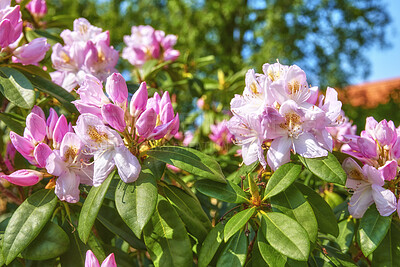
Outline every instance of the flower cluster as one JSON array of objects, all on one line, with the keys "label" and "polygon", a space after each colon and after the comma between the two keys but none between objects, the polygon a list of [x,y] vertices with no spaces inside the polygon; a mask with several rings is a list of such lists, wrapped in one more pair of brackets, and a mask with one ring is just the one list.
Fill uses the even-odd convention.
[{"label": "flower cluster", "polygon": [[242,146],[242,155],[244,163],[248,165],[258,160],[265,168],[267,164],[265,160],[263,149],[268,146],[267,158],[268,164],[273,170],[290,161],[290,150],[306,158],[326,157],[333,147],[333,142],[327,128],[341,123],[341,103],[337,97],[337,93],[332,87],[327,89],[326,96],[318,97],[318,88],[308,86],[306,79],[306,75],[302,69],[295,65],[288,66],[279,63],[263,65],[263,74],[258,74],[252,69],[246,73],[246,84],[243,95],[236,95],[231,102],[231,110],[234,115],[228,123],[228,128],[235,137],[236,143]]},{"label": "flower cluster", "polygon": [[398,186],[399,179],[398,174],[400,155],[400,134],[395,127],[393,122],[384,120],[378,123],[373,117],[367,117],[365,130],[361,132],[360,136],[354,135],[344,135],[344,140],[348,146],[342,149],[342,151],[358,159],[365,164],[361,169],[357,163],[351,158],[346,159],[343,163],[343,167],[348,175],[346,186],[354,191],[349,204],[349,210],[351,215],[356,218],[361,218],[369,206],[375,203],[379,213],[383,216],[388,216],[393,213],[397,209],[400,215],[400,201],[397,200],[394,193],[399,189]]},{"label": "flower cluster", "polygon": [[108,31],[102,32],[102,29],[91,25],[85,18],[79,18],[74,21],[74,26],[73,31],[67,29],[62,32],[61,36],[65,44],[64,46],[58,43],[53,46],[53,52],[51,57],[53,66],[57,71],[51,73],[52,80],[64,88],[69,91],[82,83],[86,74],[90,74],[103,81],[112,73],[116,72],[115,67],[117,63],[119,56],[118,52],[110,45],[110,37]]},{"label": "flower cluster", "polygon": [[[107,97],[103,90],[102,83],[94,76],[86,75],[83,81],[83,85],[77,91],[81,98],[73,102],[81,113],[74,127],[69,123],[64,115],[59,116],[54,109],[50,109],[50,113],[47,119],[42,109],[36,106],[32,110],[26,120],[26,126],[23,137],[11,131],[10,138],[17,151],[36,167],[45,169],[48,174],[58,177],[55,183],[55,192],[60,199],[72,203],[79,201],[79,184],[99,186],[116,167],[121,178],[125,183],[131,183],[137,179],[141,170],[141,166],[137,157],[143,148],[154,145],[154,141],[164,138],[168,140],[179,131],[179,115],[174,113],[168,91],[164,93],[161,98],[156,92],[149,100],[146,84],[142,83],[138,90],[132,97],[128,108],[128,88],[121,74],[115,73],[107,78],[106,87]],[[12,183],[23,186],[33,185],[42,180],[44,173],[34,170],[19,170],[11,174],[1,176]]]},{"label": "flower cluster", "polygon": [[178,37],[170,34],[165,36],[165,31],[157,30],[148,25],[141,25],[131,27],[131,36],[124,36],[124,41],[127,46],[123,50],[122,57],[130,62],[134,66],[141,68],[146,61],[153,59],[158,59],[164,61],[174,61],[179,57],[180,53],[178,50],[174,50],[173,47],[176,43]]}]

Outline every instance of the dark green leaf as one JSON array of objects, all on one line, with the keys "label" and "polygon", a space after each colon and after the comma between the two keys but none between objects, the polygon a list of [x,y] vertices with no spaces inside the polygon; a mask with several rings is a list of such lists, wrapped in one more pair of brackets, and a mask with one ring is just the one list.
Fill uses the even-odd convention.
[{"label": "dark green leaf", "polygon": [[231,236],[232,236],[242,228],[254,214],[256,207],[252,207],[252,208],[247,209],[240,212],[236,214],[232,217],[229,220],[226,224],[224,230],[224,241],[227,242]]},{"label": "dark green leaf", "polygon": [[174,209],[168,201],[159,195],[156,210],[148,223],[145,227],[143,233],[146,246],[155,266],[191,266],[193,259],[191,244],[187,233],[183,223]]},{"label": "dark green leaf", "polygon": [[340,163],[332,153],[328,152],[328,156],[320,158],[304,158],[300,156],[299,157],[300,160],[306,168],[310,170],[316,176],[327,182],[343,185],[345,184],[347,176],[342,167]]},{"label": "dark green leaf", "polygon": [[302,168],[300,165],[298,165],[291,163],[287,163],[278,168],[273,174],[269,180],[264,194],[264,199],[274,196],[283,191],[291,185],[296,179],[300,173]]},{"label": "dark green leaf", "polygon": [[339,232],[338,226],[336,220],[336,218],[332,211],[330,207],[322,198],[319,194],[307,186],[299,183],[294,184],[302,193],[310,204],[313,210],[318,223],[319,229],[322,233],[328,233],[334,236],[338,236]]},{"label": "dark green leaf", "polygon": [[60,102],[62,106],[70,112],[73,113],[78,113],[77,109],[75,107],[71,102],[75,100],[76,100],[75,97],[63,88],[57,85],[51,81],[40,76],[31,73],[26,71],[21,71],[28,79],[34,86],[37,89],[54,97]]},{"label": "dark green leaf", "polygon": [[372,262],[372,266],[386,266],[390,267],[395,266],[399,266],[400,260],[400,224],[397,220],[393,220],[389,229],[383,241],[379,245],[373,253]]},{"label": "dark green leaf", "polygon": [[226,185],[218,182],[210,181],[203,181],[197,181],[195,184],[196,189],[205,195],[227,202],[232,203],[242,203],[249,202],[246,195],[242,189],[238,185],[234,184],[229,181]]},{"label": "dark green leaf", "polygon": [[350,218],[349,218],[338,223],[339,230],[339,234],[337,238],[336,237],[336,242],[339,246],[342,252],[345,253],[349,250],[349,248],[352,243],[354,235],[355,229],[355,225],[352,219]]},{"label": "dark green leaf", "polygon": [[5,259],[6,264],[8,264],[35,239],[50,218],[57,203],[57,198],[53,191],[44,189],[35,193],[25,200],[18,208],[13,215],[4,233],[3,246],[2,252]]},{"label": "dark green leaf", "polygon": [[318,230],[318,226],[317,221],[312,208],[306,200],[300,191],[294,186],[289,186],[286,190],[271,198],[271,203],[272,207],[279,210],[290,217],[294,219],[304,227],[308,234],[309,238],[311,242],[315,242],[317,235]]},{"label": "dark green leaf", "polygon": [[118,236],[127,242],[131,246],[137,249],[144,250],[146,249],[145,245],[142,240],[138,239],[128,226],[125,223],[121,218],[115,208],[111,208],[103,205],[100,210],[97,217],[98,221],[106,227],[110,231]]},{"label": "dark green leaf", "polygon": [[224,225],[220,222],[209,232],[201,247],[200,252],[198,258],[198,266],[201,267],[207,267],[208,265],[211,261],[224,239],[223,236],[224,229]]},{"label": "dark green leaf", "polygon": [[143,229],[150,219],[155,209],[157,201],[157,191],[156,180],[149,169],[142,169],[138,179],[134,183],[126,184],[121,180],[115,192],[115,201],[117,210],[121,217],[134,233],[139,239],[143,230]]},{"label": "dark green leaf", "polygon": [[261,255],[266,263],[270,266],[277,266],[275,267],[285,266],[287,260],[286,256],[283,255],[277,251],[269,244],[268,243],[264,236],[260,231],[257,236],[257,245]]},{"label": "dark green leaf", "polygon": [[22,253],[23,258],[33,260],[44,260],[58,257],[62,254],[68,249],[69,245],[69,240],[68,236],[61,227],[54,223],[49,222],[42,230],[32,243],[30,243],[26,249]]},{"label": "dark green leaf", "polygon": [[24,130],[25,126],[25,119],[21,118],[20,116],[16,114],[6,113],[0,113],[0,121],[2,121],[6,124],[9,129],[15,132],[20,135],[23,135]]},{"label": "dark green leaf", "polygon": [[211,180],[222,183],[226,183],[226,181],[220,166],[214,158],[196,150],[189,148],[173,146],[165,146],[161,147],[154,148],[146,152],[148,155],[166,163],[170,164],[183,170],[193,174],[200,179],[206,179]]},{"label": "dark green leaf", "polygon": [[15,69],[7,67],[0,67],[0,90],[3,95],[11,102],[19,107],[26,109],[32,108],[35,102],[35,92],[32,84],[22,73]]},{"label": "dark green leaf", "polygon": [[266,239],[273,248],[284,255],[288,257],[296,260],[305,261],[307,260],[310,252],[310,241],[307,233],[303,227],[299,223],[288,216],[284,214],[280,213],[272,212],[266,213],[262,211],[261,213],[262,217],[262,221],[261,230],[265,235]]},{"label": "dark green leaf", "polygon": [[325,252],[321,254],[321,258],[319,259],[323,259],[327,264],[322,265],[325,266],[331,266],[350,267],[355,267],[357,266],[354,262],[351,257],[350,257],[346,254],[344,254],[339,250],[333,247],[329,246],[324,246]]},{"label": "dark green leaf", "polygon": [[381,216],[373,204],[365,213],[362,218],[358,229],[359,233],[359,244],[362,251],[365,256],[367,256],[373,252],[382,241],[385,237],[390,227],[391,223],[392,216]]},{"label": "dark green leaf", "polygon": [[23,65],[19,63],[13,63],[8,65],[12,67],[12,68],[19,69],[30,73],[36,75],[38,75],[46,79],[51,80],[51,76],[48,73],[38,66],[32,65]]},{"label": "dark green leaf", "polygon": [[91,188],[89,193],[82,207],[79,217],[78,225],[77,229],[79,234],[80,239],[86,244],[88,240],[91,230],[104,199],[105,195],[116,172],[115,169],[100,186]]},{"label": "dark green leaf", "polygon": [[168,199],[175,209],[184,223],[189,233],[190,233],[198,239],[200,243],[203,242],[212,226],[207,216],[203,210],[198,200],[190,196],[182,190],[174,186],[164,185],[163,190],[165,197]]},{"label": "dark green leaf", "polygon": [[43,30],[35,29],[36,30],[32,30],[26,31],[26,36],[29,42],[30,42],[35,39],[43,37],[45,37],[50,44],[53,45],[57,43],[63,43],[63,39],[60,37],[56,35],[54,35],[47,31]]},{"label": "dark green leaf", "polygon": [[246,258],[248,245],[248,239],[245,234],[243,230],[234,235],[226,245],[219,258],[217,263],[217,267],[234,266],[244,266]]},{"label": "dark green leaf", "polygon": [[83,243],[80,239],[76,230],[71,227],[68,222],[65,222],[63,226],[62,226],[69,238],[70,244],[67,251],[63,254],[60,257],[60,262],[62,267],[84,267],[85,265],[85,261],[86,253],[89,248],[88,246]]},{"label": "dark green leaf", "polygon": [[146,168],[150,169],[153,176],[158,180],[160,180],[161,179],[164,172],[166,166],[165,162],[160,161],[155,158],[154,158],[149,157],[145,159],[143,163],[142,168]]},{"label": "dark green leaf", "polygon": [[104,260],[106,257],[106,255],[99,239],[91,232],[88,239],[87,244],[90,248],[96,257],[99,261],[100,262],[104,261]]}]

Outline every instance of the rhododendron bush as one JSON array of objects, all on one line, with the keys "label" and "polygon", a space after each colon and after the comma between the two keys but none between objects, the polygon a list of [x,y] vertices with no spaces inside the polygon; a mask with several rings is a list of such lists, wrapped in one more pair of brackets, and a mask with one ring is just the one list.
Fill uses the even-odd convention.
[{"label": "rhododendron bush", "polygon": [[[399,194],[400,130],[392,121],[367,119],[365,128],[358,136],[351,120],[344,113],[336,89],[310,85],[301,66],[270,62],[263,65],[259,74],[254,68],[227,77],[221,70],[215,77],[205,77],[202,69],[212,62],[212,56],[194,58],[175,49],[179,37],[146,25],[134,25],[124,39],[125,46],[118,51],[110,42],[110,32],[93,25],[85,18],[74,19],[72,28],[58,28],[60,24],[43,21],[47,10],[45,0],[24,1],[14,5],[8,0],[0,0],[0,135],[1,242],[0,265],[21,266],[335,266],[395,266],[400,259],[400,207]],[[122,60],[131,67],[128,71],[117,68]],[[230,110],[223,103],[230,97]]]}]

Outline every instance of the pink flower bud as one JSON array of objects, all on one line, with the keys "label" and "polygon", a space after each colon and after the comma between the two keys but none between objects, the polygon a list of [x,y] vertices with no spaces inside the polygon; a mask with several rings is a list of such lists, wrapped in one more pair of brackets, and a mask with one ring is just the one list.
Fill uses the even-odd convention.
[{"label": "pink flower bud", "polygon": [[105,104],[101,109],[103,119],[112,127],[117,130],[121,132],[123,132],[126,126],[126,123],[124,119],[124,110],[120,107],[116,105],[112,104]]},{"label": "pink flower bud", "polygon": [[160,113],[160,119],[163,124],[167,123],[172,120],[174,119],[174,113],[173,108],[170,102],[163,106],[162,105],[162,109]]},{"label": "pink flower bud", "polygon": [[117,73],[113,73],[112,75],[107,78],[106,85],[105,84],[106,91],[111,100],[116,104],[121,104],[126,102],[128,97],[128,89],[125,80],[121,74]]},{"label": "pink flower bud", "polygon": [[26,6],[26,7],[31,13],[37,17],[43,17],[47,12],[47,8],[46,1],[44,0],[31,0]]},{"label": "pink flower bud", "polygon": [[21,186],[31,186],[36,184],[43,178],[43,174],[40,172],[32,170],[27,169],[24,169],[16,171],[9,175],[2,175],[1,177],[5,179],[11,183]]},{"label": "pink flower bud", "polygon": [[160,97],[158,93],[156,92],[155,92],[153,97],[149,99],[148,99],[146,107],[146,109],[153,108],[156,113],[159,114],[160,112]]},{"label": "pink flower bud", "polygon": [[148,97],[148,93],[147,89],[146,82],[141,82],[140,86],[133,96],[130,102],[130,113],[133,117],[137,117],[145,110],[147,102]]},{"label": "pink flower bud", "polygon": [[53,139],[53,134],[55,126],[57,123],[58,119],[58,115],[54,109],[52,108],[50,108],[49,115],[46,122],[47,126],[47,135],[48,139]]},{"label": "pink flower bud", "polygon": [[22,32],[22,22],[23,24],[21,17],[20,6],[18,5],[13,8],[10,8],[10,12],[9,10],[1,19],[0,17],[0,47],[3,48],[7,47],[9,45],[14,42],[18,39]]},{"label": "pink flower bud", "polygon": [[101,267],[117,267],[116,260],[115,262],[115,257],[113,253],[112,253],[102,262]]},{"label": "pink flower bud", "polygon": [[35,141],[39,142],[43,141],[46,135],[46,123],[44,119],[34,113],[31,113],[27,116],[26,121],[26,127]]},{"label": "pink flower bud", "polygon": [[44,58],[46,53],[50,48],[50,44],[47,43],[47,39],[43,37],[41,38],[37,38],[32,41],[31,42],[20,47],[15,50],[13,54],[14,54],[13,61],[17,63],[21,63],[24,65],[30,65],[28,64],[36,65]]},{"label": "pink flower bud", "polygon": [[138,132],[139,135],[145,138],[147,138],[152,132],[156,125],[157,117],[157,115],[154,109],[150,108],[143,112],[136,123],[136,128]]},{"label": "pink flower bud", "polygon": [[59,144],[61,143],[63,138],[68,131],[69,130],[68,125],[68,123],[64,115],[61,115],[58,120],[56,125],[55,126],[53,134],[53,139],[55,144]]},{"label": "pink flower bud", "polygon": [[15,132],[11,131],[10,134],[10,138],[16,150],[23,156],[30,161],[34,159],[32,155],[34,149],[34,145],[27,139],[18,135]]}]

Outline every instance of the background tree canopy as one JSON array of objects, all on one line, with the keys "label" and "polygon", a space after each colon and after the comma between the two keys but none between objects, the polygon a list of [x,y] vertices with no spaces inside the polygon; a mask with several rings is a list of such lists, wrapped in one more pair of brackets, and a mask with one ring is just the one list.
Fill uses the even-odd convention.
[{"label": "background tree canopy", "polygon": [[345,0],[312,0],[308,1],[274,0],[169,0],[134,1],[112,0],[81,0],[77,1],[59,0],[49,2],[49,16],[63,14],[73,17],[84,16],[94,25],[110,30],[111,42],[120,51],[123,47],[123,36],[130,34],[131,25],[149,24],[154,27],[179,36],[177,48],[184,53],[189,51],[194,58],[210,55],[215,55],[216,64],[205,70],[207,74],[215,75],[217,66],[226,74],[232,74],[249,66],[261,71],[261,67],[264,62],[273,62],[278,59],[285,64],[299,64],[308,74],[310,83],[320,85],[322,89],[327,85],[342,86],[351,82],[353,77],[366,77],[369,72],[369,62],[365,54],[366,49],[374,45],[387,46],[386,31],[390,18],[382,1],[364,0],[357,1]]}]

